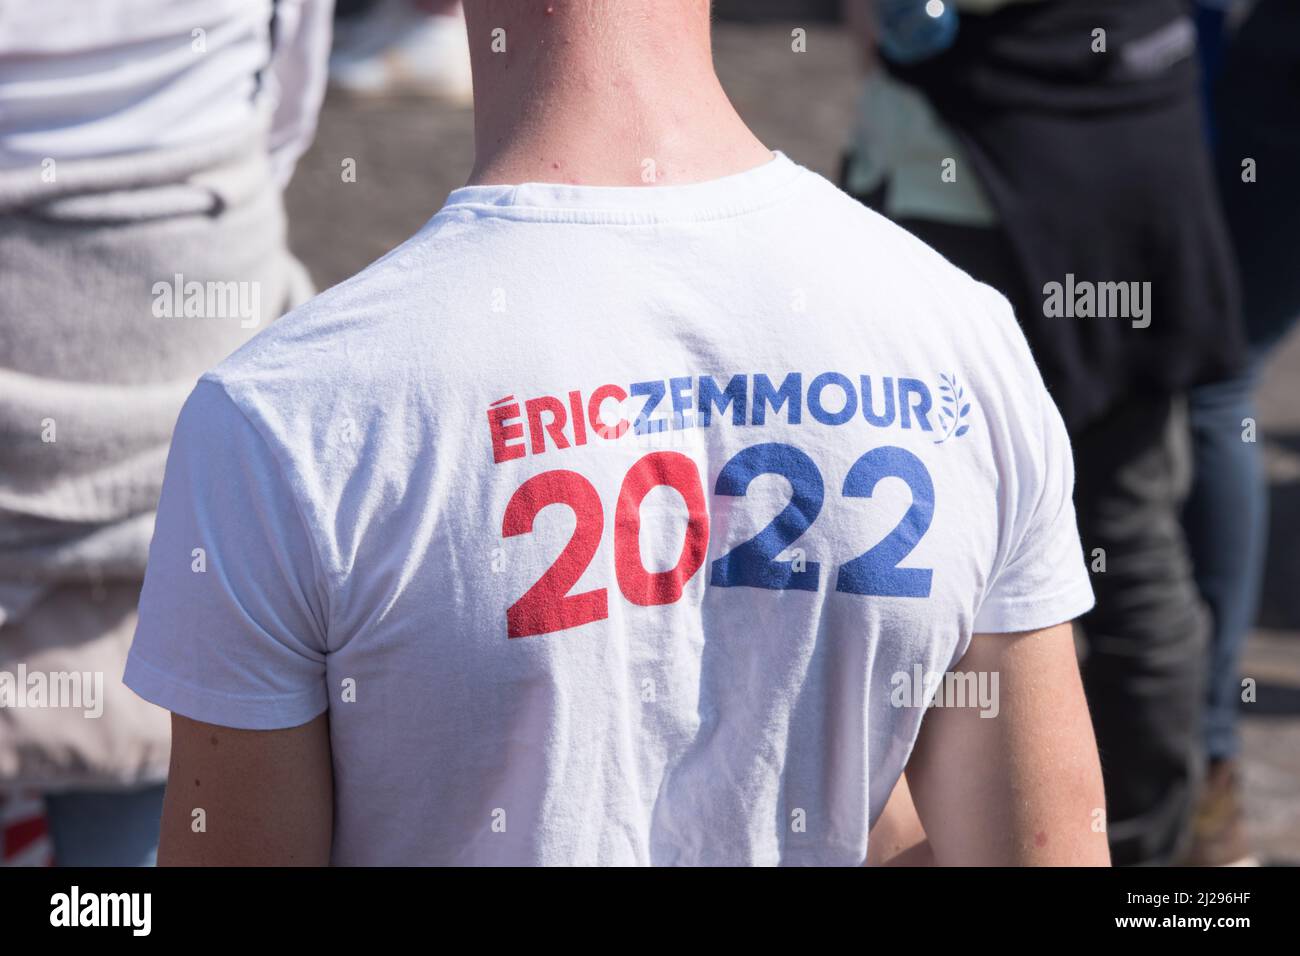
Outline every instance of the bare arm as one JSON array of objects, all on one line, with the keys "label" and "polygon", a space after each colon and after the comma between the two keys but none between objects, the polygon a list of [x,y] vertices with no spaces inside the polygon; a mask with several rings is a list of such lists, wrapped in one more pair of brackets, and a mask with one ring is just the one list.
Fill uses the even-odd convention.
[{"label": "bare arm", "polygon": [[1062,624],[1035,633],[976,635],[956,670],[997,673],[999,710],[995,717],[981,717],[977,708],[935,708],[927,713],[906,772],[916,808],[938,865],[1110,865],[1104,823],[1104,794],[1096,745],[1080,679],[1070,624]]},{"label": "bare arm", "polygon": [[912,799],[906,775],[900,777],[883,811],[870,832],[866,866],[933,866],[935,861],[925,832],[921,824]]},{"label": "bare arm", "polygon": [[[328,865],[331,850],[333,806],[332,770],[327,713],[293,729],[261,731],[239,730],[198,722],[173,713],[171,762],[163,812],[159,862],[160,866]],[[195,832],[201,819],[206,829]]]}]

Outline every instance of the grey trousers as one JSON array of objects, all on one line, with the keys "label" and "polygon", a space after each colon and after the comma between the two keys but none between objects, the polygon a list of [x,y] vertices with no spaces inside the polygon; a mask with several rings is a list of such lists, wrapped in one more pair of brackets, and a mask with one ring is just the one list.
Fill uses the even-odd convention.
[{"label": "grey trousers", "polygon": [[262,132],[253,130],[243,137],[146,156],[60,162],[48,170],[0,170],[0,671],[91,672],[104,677],[103,714],[95,720],[66,708],[0,708],[0,788],[106,790],[162,781],[167,770],[168,715],[121,685],[172,426],[197,377],[310,293],[310,280],[287,248],[282,197],[273,179]]}]

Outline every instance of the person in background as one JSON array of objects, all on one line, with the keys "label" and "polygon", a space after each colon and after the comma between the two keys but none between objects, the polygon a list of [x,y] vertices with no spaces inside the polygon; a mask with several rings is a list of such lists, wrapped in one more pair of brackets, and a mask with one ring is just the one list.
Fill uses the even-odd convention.
[{"label": "person in background", "polygon": [[1240,658],[1258,610],[1268,533],[1268,491],[1260,446],[1250,430],[1256,419],[1253,398],[1263,363],[1300,317],[1300,272],[1292,238],[1300,233],[1300,193],[1294,172],[1300,168],[1300,129],[1295,106],[1300,100],[1300,6],[1286,0],[1261,0],[1251,4],[1203,4],[1199,19],[1207,69],[1207,90],[1219,186],[1240,271],[1249,364],[1241,375],[1194,388],[1189,394],[1196,474],[1184,516],[1198,584],[1212,614],[1207,703],[1203,735],[1209,773],[1193,822],[1193,840],[1183,861],[1196,866],[1254,862],[1242,804],[1237,717],[1242,695]]},{"label": "person in background", "polygon": [[[287,249],[281,192],[312,136],[323,91],[330,33],[330,0],[44,0],[0,7],[0,336],[0,672],[75,676],[79,706],[49,699],[0,705],[0,794],[24,822],[7,828],[11,842],[39,833],[31,796],[40,793],[56,864],[137,866],[154,860],[169,752],[168,716],[120,685],[173,424],[198,375],[312,291],[309,276]],[[179,558],[202,570],[202,541],[195,539]]]},{"label": "person in background", "polygon": [[[1116,864],[1171,863],[1185,855],[1204,767],[1200,730],[1204,710],[1206,622],[1180,518],[1192,477],[1186,395],[1191,387],[1236,376],[1243,358],[1236,276],[1202,131],[1193,27],[1182,1],[960,0],[955,4],[912,0],[858,0],[850,10],[867,52],[868,72],[857,131],[845,163],[842,186],[1010,298],[1046,382],[1068,425],[1077,460],[1075,501],[1098,604],[1080,620],[1086,644],[1084,678],[1105,771],[1110,844]],[[1118,306],[1100,315],[1103,292]]]},{"label": "person in background", "polygon": [[330,66],[330,84],[335,90],[356,97],[375,97],[406,94],[424,96],[467,108],[472,104],[472,81],[464,15],[460,0],[339,0],[336,19],[334,46]]}]

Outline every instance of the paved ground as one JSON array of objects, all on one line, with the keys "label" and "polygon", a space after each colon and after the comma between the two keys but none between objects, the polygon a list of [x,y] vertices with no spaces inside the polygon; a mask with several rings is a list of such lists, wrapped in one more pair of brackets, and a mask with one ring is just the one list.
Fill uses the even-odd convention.
[{"label": "paved ground", "polygon": [[[360,105],[332,100],[327,103],[315,147],[304,159],[289,195],[293,245],[323,288],[351,275],[416,231],[441,204],[449,190],[463,183],[473,159],[471,114],[416,101]],[[1259,682],[1259,700],[1245,711],[1247,793],[1253,835],[1268,860],[1300,862],[1300,549],[1294,544],[1300,527],[1300,337],[1293,337],[1268,370],[1260,411],[1270,475],[1273,536],[1260,630],[1252,639],[1244,671]],[[720,74],[737,106],[763,140],[813,169],[833,177],[855,96],[854,53],[846,37],[833,27],[808,25],[808,53],[790,51],[790,25],[744,25],[731,23],[718,25],[716,44]],[[342,163],[355,160],[356,182],[342,183]]]}]

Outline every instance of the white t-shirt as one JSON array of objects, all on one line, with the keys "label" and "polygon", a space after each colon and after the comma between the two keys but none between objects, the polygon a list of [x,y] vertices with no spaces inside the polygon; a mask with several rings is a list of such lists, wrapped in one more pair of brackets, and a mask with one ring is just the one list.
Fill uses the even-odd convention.
[{"label": "white t-shirt", "polygon": [[480,186],[461,188],[416,236],[361,273],[276,323],[199,382],[176,427],[126,682],[144,697],[193,719],[240,728],[285,728],[329,710],[337,801],[333,860],[339,864],[596,863],[861,863],[869,830],[909,757],[924,710],[906,693],[914,675],[941,674],[962,655],[973,632],[1025,631],[1073,619],[1093,603],[1071,503],[1073,472],[1067,436],[1005,300],[780,153],[768,165],[709,183],[669,187]]}]

